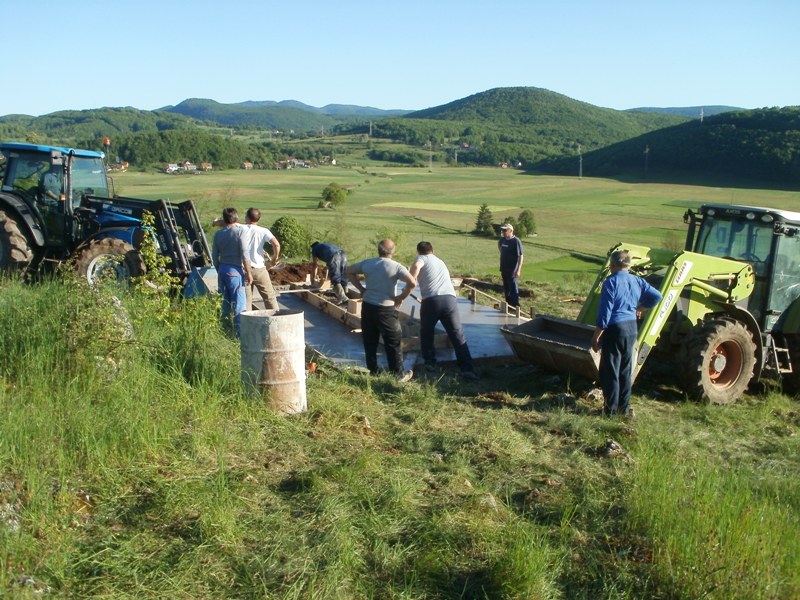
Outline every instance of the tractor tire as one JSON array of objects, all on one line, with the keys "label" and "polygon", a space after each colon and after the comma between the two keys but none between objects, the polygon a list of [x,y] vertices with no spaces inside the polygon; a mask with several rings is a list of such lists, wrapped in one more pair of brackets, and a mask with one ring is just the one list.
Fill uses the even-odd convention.
[{"label": "tractor tire", "polygon": [[129,244],[119,239],[113,238],[106,238],[93,241],[87,246],[78,251],[75,258],[77,271],[79,275],[87,280],[91,286],[102,282],[128,284],[133,277],[142,276],[145,272],[145,265],[139,253]]},{"label": "tractor tire", "polygon": [[17,273],[24,272],[33,260],[33,254],[29,241],[23,233],[16,220],[0,209],[0,270],[9,273]]},{"label": "tractor tire", "polygon": [[734,321],[718,319],[709,321],[696,327],[688,339],[684,347],[684,388],[689,397],[717,404],[727,404],[735,402],[743,395],[753,375],[756,358],[756,346],[749,331],[740,323]]}]

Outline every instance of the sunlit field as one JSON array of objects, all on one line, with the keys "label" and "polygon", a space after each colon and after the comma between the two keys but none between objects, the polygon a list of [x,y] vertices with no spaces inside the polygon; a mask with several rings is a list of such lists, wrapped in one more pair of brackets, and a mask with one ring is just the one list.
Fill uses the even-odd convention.
[{"label": "sunlit field", "polygon": [[[436,166],[430,171],[426,168],[328,166],[314,169],[229,171],[179,176],[156,173],[127,172],[115,176],[116,193],[137,198],[195,199],[204,221],[209,224],[224,206],[235,206],[241,211],[251,206],[261,208],[266,226],[282,215],[294,215],[310,228],[315,238],[323,239],[334,234],[346,236],[348,254],[356,260],[374,253],[370,240],[383,231],[400,237],[399,258],[411,259],[417,241],[425,239],[433,243],[436,253],[446,260],[453,271],[479,276],[497,273],[496,239],[471,236],[480,205],[487,203],[497,223],[526,209],[534,212],[537,234],[523,239],[526,255],[522,278],[529,281],[555,281],[570,274],[595,273],[596,263],[584,259],[604,257],[610,247],[621,241],[660,247],[682,247],[684,236],[683,214],[703,203],[732,203],[800,210],[800,192],[656,183],[627,183],[609,179],[539,176],[508,169]],[[333,181],[351,190],[344,205],[335,211],[318,208],[322,189]]]}]

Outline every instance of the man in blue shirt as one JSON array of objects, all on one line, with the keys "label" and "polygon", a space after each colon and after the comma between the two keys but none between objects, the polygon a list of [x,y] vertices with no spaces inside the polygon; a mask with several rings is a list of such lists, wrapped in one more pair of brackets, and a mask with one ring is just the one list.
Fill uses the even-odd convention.
[{"label": "man in blue shirt", "polygon": [[637,321],[643,309],[651,308],[663,299],[661,293],[650,285],[643,279],[630,273],[629,269],[631,260],[628,252],[624,250],[615,250],[610,257],[610,274],[603,283],[595,330],[591,343],[593,350],[602,351],[599,370],[600,381],[605,402],[604,414],[608,416],[620,413],[627,416],[630,412],[629,403],[631,394],[634,353],[638,332]]},{"label": "man in blue shirt", "polygon": [[345,251],[333,243],[316,241],[311,244],[312,266],[312,271],[311,276],[312,282],[316,282],[318,270],[318,262],[321,261],[327,265],[327,275],[331,282],[333,291],[336,296],[336,300],[338,304],[346,304],[348,299],[346,292],[348,286],[348,282],[345,273],[348,265]]},{"label": "man in blue shirt", "polygon": [[237,338],[240,337],[240,313],[246,310],[246,299],[245,286],[252,285],[252,275],[247,246],[249,239],[248,230],[238,223],[238,212],[233,208],[225,208],[222,214],[224,227],[217,231],[213,239],[212,250],[212,262],[218,273],[218,286],[223,299],[222,306],[222,321],[225,326],[232,322],[233,329]]}]

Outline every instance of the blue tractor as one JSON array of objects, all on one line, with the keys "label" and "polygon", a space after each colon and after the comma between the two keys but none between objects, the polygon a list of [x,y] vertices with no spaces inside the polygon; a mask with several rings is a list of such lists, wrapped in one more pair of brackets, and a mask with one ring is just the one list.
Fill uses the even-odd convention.
[{"label": "blue tractor", "polygon": [[[102,152],[32,144],[0,142],[0,271],[18,273],[40,272],[68,260],[74,260],[78,273],[91,283],[110,275],[121,282],[145,274],[145,265],[140,255],[142,240],[148,235],[153,236],[159,253],[168,258],[170,272],[181,281],[186,297],[208,292],[203,276],[214,276],[210,249],[193,202],[172,203],[164,200],[147,200],[115,196],[110,188]],[[147,211],[154,216],[154,224],[147,228],[141,221]]]}]

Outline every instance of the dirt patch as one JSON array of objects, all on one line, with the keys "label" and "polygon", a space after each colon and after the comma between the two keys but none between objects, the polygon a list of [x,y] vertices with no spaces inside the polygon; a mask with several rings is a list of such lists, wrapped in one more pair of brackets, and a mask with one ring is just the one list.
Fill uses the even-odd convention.
[{"label": "dirt patch", "polygon": [[307,275],[312,274],[312,267],[311,263],[306,263],[288,264],[284,268],[270,271],[270,277],[273,285],[289,285],[293,283],[305,283]]}]

